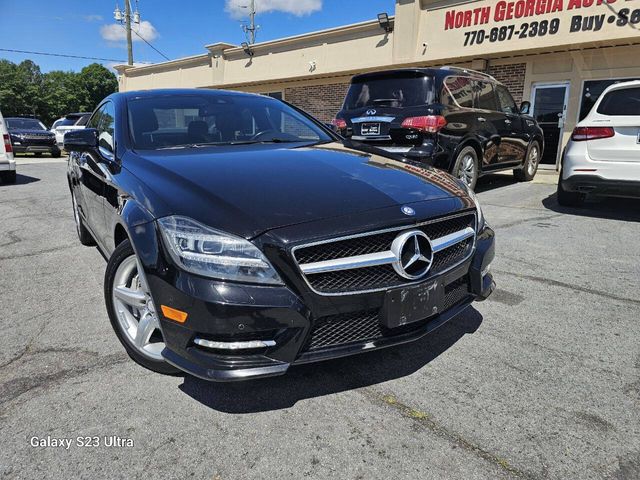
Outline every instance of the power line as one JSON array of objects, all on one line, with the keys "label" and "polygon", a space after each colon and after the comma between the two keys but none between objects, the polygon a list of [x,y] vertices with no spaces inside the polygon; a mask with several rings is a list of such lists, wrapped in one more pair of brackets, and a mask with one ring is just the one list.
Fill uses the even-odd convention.
[{"label": "power line", "polygon": [[136,31],[133,29],[130,30],[149,46],[168,61],[172,60],[168,57],[149,42]]},{"label": "power line", "polygon": [[51,56],[69,58],[83,59],[105,61],[126,63],[126,60],[94,57],[80,56],[76,55],[62,54],[46,52],[42,52],[28,51],[12,49],[0,48],[0,51],[3,51],[15,53],[20,53],[36,55]]}]

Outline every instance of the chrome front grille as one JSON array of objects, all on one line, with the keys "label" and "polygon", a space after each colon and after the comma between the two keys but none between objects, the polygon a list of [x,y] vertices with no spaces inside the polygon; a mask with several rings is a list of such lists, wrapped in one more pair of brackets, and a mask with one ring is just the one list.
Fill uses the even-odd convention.
[{"label": "chrome front grille", "polygon": [[416,281],[421,281],[449,270],[469,257],[474,249],[476,222],[475,211],[468,211],[459,214],[429,221],[424,223],[328,240],[294,248],[293,255],[306,281],[315,292],[324,295],[342,295],[381,290],[417,282],[408,280],[397,273],[392,264],[399,258],[391,252],[391,245],[398,235],[407,230],[420,230],[428,236],[433,246],[433,260],[428,275]]}]

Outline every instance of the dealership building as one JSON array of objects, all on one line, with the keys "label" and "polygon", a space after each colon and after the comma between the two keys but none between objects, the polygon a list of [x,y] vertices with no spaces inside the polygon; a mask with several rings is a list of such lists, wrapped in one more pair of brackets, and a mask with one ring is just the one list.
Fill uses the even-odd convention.
[{"label": "dealership building", "polygon": [[584,117],[604,88],[617,81],[640,78],[640,0],[481,0],[477,1],[433,0],[396,0],[395,12],[388,12],[388,22],[384,18],[256,44],[249,46],[216,43],[204,46],[201,54],[162,63],[137,67],[117,66],[121,91],[175,87],[219,88],[261,93],[284,99],[328,123],[340,109],[352,75],[363,72],[406,67],[435,67],[449,65],[475,69],[488,73],[507,86],[517,101],[531,101],[533,113],[545,131],[546,152],[542,163],[557,164],[561,151],[577,121]]}]

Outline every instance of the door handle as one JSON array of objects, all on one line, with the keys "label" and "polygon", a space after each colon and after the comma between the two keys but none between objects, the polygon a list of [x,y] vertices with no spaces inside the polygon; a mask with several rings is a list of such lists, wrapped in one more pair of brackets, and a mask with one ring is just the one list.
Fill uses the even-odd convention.
[{"label": "door handle", "polygon": [[511,120],[507,119],[505,119],[505,124],[509,125],[512,124]]},{"label": "door handle", "polygon": [[486,122],[486,118],[482,117],[477,117],[477,120],[480,122]]}]

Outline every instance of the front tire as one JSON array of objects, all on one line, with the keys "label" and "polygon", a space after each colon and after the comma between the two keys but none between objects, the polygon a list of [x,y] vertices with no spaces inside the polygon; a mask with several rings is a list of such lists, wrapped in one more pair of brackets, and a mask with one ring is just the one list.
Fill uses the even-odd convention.
[{"label": "front tire", "polygon": [[139,261],[129,240],[125,240],[115,249],[108,263],[105,275],[104,290],[106,306],[111,324],[118,338],[130,357],[141,366],[158,373],[170,375],[181,372],[165,361],[161,354],[165,346],[159,324],[158,313],[149,292],[145,276],[139,274]]},{"label": "front tire", "polygon": [[462,149],[455,160],[452,171],[452,175],[453,175],[461,180],[470,188],[474,191],[478,177],[478,157],[474,147],[467,146]]},{"label": "front tire", "polygon": [[515,179],[520,182],[531,181],[536,175],[541,156],[540,148],[538,142],[534,141],[528,147],[523,165],[521,169],[515,169],[513,172]]},{"label": "front tire", "polygon": [[0,172],[0,179],[1,179],[3,183],[11,184],[15,184],[17,179],[17,175],[15,170],[11,170],[13,171],[8,171]]},{"label": "front tire", "polygon": [[562,169],[558,178],[557,191],[557,198],[558,204],[562,206],[573,207],[579,207],[583,206],[586,199],[586,195],[582,193],[578,192],[571,192],[564,189],[562,182]]},{"label": "front tire", "polygon": [[58,149],[57,149],[51,152],[52,159],[53,158],[60,158],[61,156],[61,151]]}]

